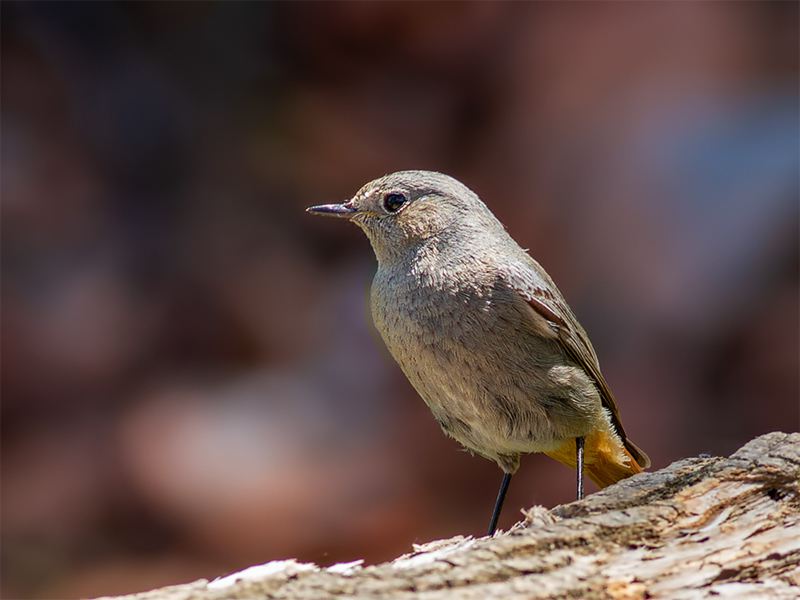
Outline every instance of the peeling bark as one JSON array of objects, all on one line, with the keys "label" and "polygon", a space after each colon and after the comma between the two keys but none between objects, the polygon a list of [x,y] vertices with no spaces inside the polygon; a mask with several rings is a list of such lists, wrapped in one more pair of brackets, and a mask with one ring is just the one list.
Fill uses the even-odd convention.
[{"label": "peeling bark", "polygon": [[684,459],[656,472],[640,474],[574,503],[548,510],[535,506],[508,532],[478,539],[460,537],[429,543],[391,562],[373,566],[361,566],[358,562],[326,568],[293,561],[275,561],[210,583],[205,580],[122,597],[126,600],[217,600],[235,598],[315,599],[340,597],[410,599],[563,598],[644,599],[747,598],[794,599],[800,597],[800,434],[771,433],[753,440],[730,457]]}]

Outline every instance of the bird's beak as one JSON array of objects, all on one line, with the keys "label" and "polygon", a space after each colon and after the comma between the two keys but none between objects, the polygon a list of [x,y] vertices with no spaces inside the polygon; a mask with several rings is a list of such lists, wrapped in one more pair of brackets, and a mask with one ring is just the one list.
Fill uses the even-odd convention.
[{"label": "bird's beak", "polygon": [[312,206],[306,209],[306,212],[322,216],[342,217],[347,218],[351,217],[357,210],[350,201],[342,203]]}]

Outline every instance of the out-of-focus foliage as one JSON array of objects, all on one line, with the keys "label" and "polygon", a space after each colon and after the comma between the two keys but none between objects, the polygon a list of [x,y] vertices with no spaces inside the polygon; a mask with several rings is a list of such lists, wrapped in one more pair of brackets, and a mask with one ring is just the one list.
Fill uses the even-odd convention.
[{"label": "out-of-focus foliage", "polygon": [[[430,538],[483,532],[500,476],[494,464],[467,455],[443,436],[378,340],[368,318],[367,289],[375,263],[367,242],[355,227],[306,217],[305,205],[342,200],[371,178],[402,168],[440,169],[471,185],[554,277],[593,338],[629,431],[659,466],[687,454],[728,452],[759,432],[798,429],[798,8],[796,3],[323,3],[168,2],[88,3],[2,2],[2,597],[74,597],[144,589],[287,556],[324,563],[359,558],[383,560]],[[514,522],[517,507],[570,501],[573,473],[541,456],[527,457],[512,486],[501,526]]]}]

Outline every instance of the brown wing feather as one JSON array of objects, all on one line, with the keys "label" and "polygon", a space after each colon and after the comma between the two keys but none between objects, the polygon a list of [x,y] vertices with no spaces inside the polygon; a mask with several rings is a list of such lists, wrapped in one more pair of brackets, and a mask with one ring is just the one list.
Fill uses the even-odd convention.
[{"label": "brown wing feather", "polygon": [[651,464],[648,456],[626,436],[615,399],[600,369],[598,360],[587,334],[567,306],[558,300],[551,291],[541,288],[535,288],[531,291],[522,293],[529,305],[540,315],[550,322],[567,354],[591,376],[599,390],[603,406],[607,408],[611,416],[611,422],[626,448],[641,467],[646,469]]}]

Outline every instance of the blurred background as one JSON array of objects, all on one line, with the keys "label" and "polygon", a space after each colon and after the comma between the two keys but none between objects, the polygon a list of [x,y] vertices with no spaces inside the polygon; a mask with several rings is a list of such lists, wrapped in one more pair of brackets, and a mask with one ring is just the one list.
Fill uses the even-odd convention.
[{"label": "blurred background", "polygon": [[[412,543],[461,534],[483,534],[501,475],[494,464],[468,455],[444,436],[382,345],[370,321],[366,299],[376,261],[357,227],[306,216],[304,206],[346,199],[368,180],[401,168],[443,170],[470,185],[554,277],[592,337],[632,438],[650,453],[656,468],[697,453],[728,454],[759,433],[798,430],[798,3],[238,3],[234,2],[6,3],[2,5],[2,597],[68,598],[145,590],[287,557],[324,564],[360,558],[378,562],[409,550]],[[507,529],[532,503],[550,506],[572,500],[574,473],[542,456],[529,456],[512,484],[501,526]]]}]

